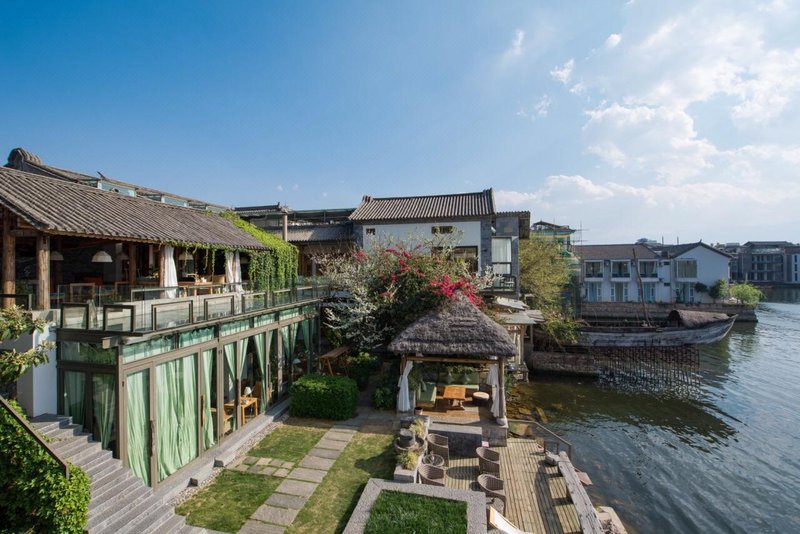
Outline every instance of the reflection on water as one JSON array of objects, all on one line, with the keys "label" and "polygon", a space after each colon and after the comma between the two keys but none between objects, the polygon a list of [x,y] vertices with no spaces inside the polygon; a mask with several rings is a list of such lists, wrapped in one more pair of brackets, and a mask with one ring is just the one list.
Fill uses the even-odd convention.
[{"label": "reflection on water", "polygon": [[535,379],[525,393],[531,404],[543,409],[551,427],[575,445],[575,465],[589,473],[596,485],[587,488],[595,501],[614,506],[631,532],[800,532],[800,455],[796,453],[800,440],[800,303],[800,289],[783,295],[794,303],[762,303],[758,311],[759,323],[737,323],[729,336],[718,344],[701,348],[699,372],[701,379],[698,394],[683,398],[618,391],[587,380]]}]

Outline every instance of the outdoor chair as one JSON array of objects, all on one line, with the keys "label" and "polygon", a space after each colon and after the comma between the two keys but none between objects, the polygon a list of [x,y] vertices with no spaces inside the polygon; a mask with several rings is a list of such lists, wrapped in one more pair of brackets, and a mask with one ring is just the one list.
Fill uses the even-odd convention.
[{"label": "outdoor chair", "polygon": [[478,447],[476,450],[476,454],[479,460],[479,468],[481,473],[486,473],[499,476],[500,472],[500,453],[492,450],[487,447]]},{"label": "outdoor chair", "polygon": [[443,458],[445,467],[449,466],[449,441],[447,437],[441,435],[428,433],[426,439],[428,446],[428,451],[433,454],[437,454]]},{"label": "outdoor chair", "polygon": [[478,476],[478,484],[480,488],[485,494],[488,497],[495,497],[499,499],[503,502],[504,509],[508,508],[507,507],[506,497],[504,489],[504,483],[502,479],[488,474],[482,474]]},{"label": "outdoor chair", "polygon": [[426,464],[421,464],[418,469],[419,478],[421,483],[424,484],[445,487],[446,471],[442,468]]}]

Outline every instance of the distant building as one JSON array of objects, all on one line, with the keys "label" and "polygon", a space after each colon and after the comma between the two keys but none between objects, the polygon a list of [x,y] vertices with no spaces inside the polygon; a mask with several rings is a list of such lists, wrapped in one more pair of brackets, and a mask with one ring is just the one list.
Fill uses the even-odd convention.
[{"label": "distant building", "polygon": [[722,250],[731,255],[731,280],[735,282],[750,282],[758,284],[800,284],[800,274],[797,269],[799,260],[800,246],[787,241],[750,241],[740,245],[736,243],[729,243],[722,246]]},{"label": "distant building", "polygon": [[565,250],[571,250],[572,244],[572,235],[577,231],[568,226],[551,223],[540,220],[531,226],[531,231],[532,235],[555,241],[559,243]]},{"label": "distant building", "polygon": [[573,247],[574,252],[581,262],[580,278],[583,299],[588,302],[672,302],[693,303],[713,301],[707,294],[697,290],[703,286],[710,287],[719,279],[728,280],[728,263],[730,256],[703,243],[699,242],[682,245],[660,246],[656,249],[640,244],[586,245]]}]

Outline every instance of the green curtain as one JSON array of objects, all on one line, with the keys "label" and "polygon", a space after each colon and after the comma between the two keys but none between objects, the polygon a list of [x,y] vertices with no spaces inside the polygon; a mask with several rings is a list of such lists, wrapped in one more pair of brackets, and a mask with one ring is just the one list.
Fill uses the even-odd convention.
[{"label": "green curtain", "polygon": [[253,336],[258,364],[261,375],[261,394],[259,400],[259,410],[261,414],[266,410],[267,386],[268,382],[266,370],[266,358],[265,341],[266,334],[264,333]]},{"label": "green curtain", "polygon": [[126,381],[127,393],[127,448],[128,462],[134,475],[142,479],[146,485],[150,484],[148,439],[149,435],[149,372],[145,370],[140,372],[127,375]]},{"label": "green curtain", "polygon": [[[225,378],[225,390],[227,402],[235,403],[236,399],[236,368],[235,343],[229,343],[223,346],[225,358],[225,366],[227,371]],[[231,420],[232,430],[238,429],[238,410],[233,410]]]},{"label": "green curtain", "polygon": [[99,436],[103,449],[107,449],[109,444],[114,437],[113,432],[115,418],[116,398],[116,383],[115,376],[110,374],[94,374],[92,379],[93,383],[93,412],[96,423],[94,430],[95,436]]},{"label": "green curtain", "polygon": [[197,427],[198,423],[197,412],[197,388],[196,375],[197,371],[196,354],[166,362],[156,367],[156,405],[158,432],[157,442],[158,460],[157,466],[159,482],[193,459],[198,456]]},{"label": "green curtain", "polygon": [[212,398],[212,390],[213,378],[216,371],[215,367],[214,349],[210,349],[202,352],[203,368],[203,386],[204,404],[201,408],[204,412],[205,425],[203,429],[204,446],[205,450],[211,448],[215,443],[214,423],[213,419],[214,415],[211,404]]},{"label": "green curtain", "polygon": [[85,421],[85,372],[64,371],[64,407],[65,415],[72,417],[73,423],[83,425]]},{"label": "green curtain", "polygon": [[311,356],[312,352],[310,332],[311,320],[307,319],[300,324],[302,336],[304,342],[307,359],[307,372],[313,372],[314,370],[312,367],[312,358]]},{"label": "green curtain", "polygon": [[[246,351],[249,339],[250,338],[244,338],[237,342],[238,347],[239,361],[239,369],[238,376],[240,380],[240,384],[242,383],[242,379],[244,376],[244,371],[246,360]],[[241,409],[236,409],[240,416],[242,415]],[[243,393],[241,386],[239,393],[241,396]],[[246,421],[241,421],[239,425],[243,425]]]}]

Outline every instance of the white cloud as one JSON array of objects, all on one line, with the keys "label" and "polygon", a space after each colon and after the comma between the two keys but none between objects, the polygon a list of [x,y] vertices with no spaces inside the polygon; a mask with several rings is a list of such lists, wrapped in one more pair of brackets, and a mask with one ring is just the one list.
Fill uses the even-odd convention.
[{"label": "white cloud", "polygon": [[522,107],[517,111],[517,116],[527,118],[534,121],[538,118],[547,117],[552,101],[548,94],[543,94],[530,109]]},{"label": "white cloud", "polygon": [[561,67],[555,67],[550,71],[550,75],[556,80],[564,84],[568,84],[569,82],[574,68],[575,62],[574,58],[567,60]]},{"label": "white cloud", "polygon": [[620,34],[615,33],[609,35],[605,42],[604,46],[608,49],[612,49],[619,45],[622,39]]},{"label": "white cloud", "polygon": [[509,53],[515,56],[521,55],[523,51],[523,45],[525,37],[525,32],[518,28],[515,32],[515,37],[509,50]]},{"label": "white cloud", "polygon": [[279,185],[276,186],[276,190],[279,191],[284,191],[284,190],[283,186],[279,184]]}]

